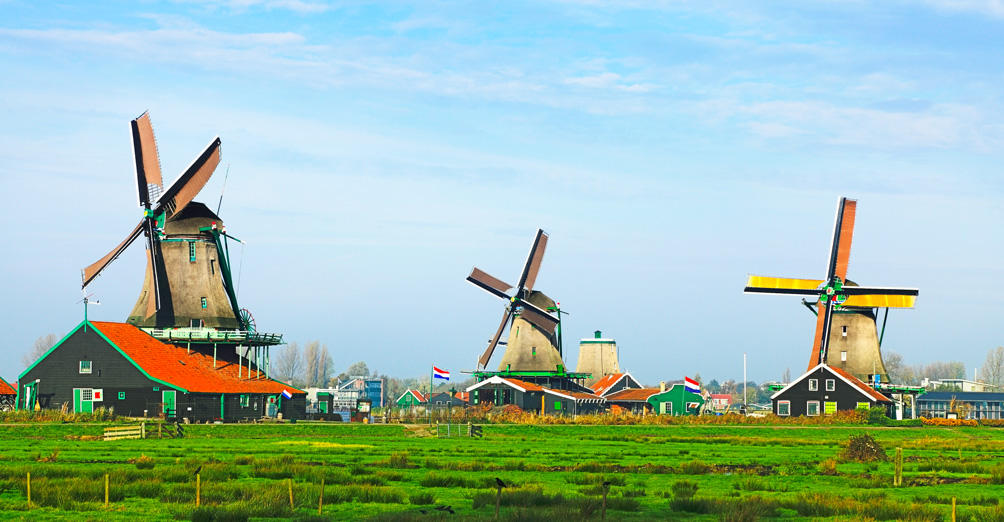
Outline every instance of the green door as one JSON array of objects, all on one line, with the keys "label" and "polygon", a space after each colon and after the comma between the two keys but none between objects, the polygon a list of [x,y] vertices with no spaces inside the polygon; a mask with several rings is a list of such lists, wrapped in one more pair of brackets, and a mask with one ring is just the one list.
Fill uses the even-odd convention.
[{"label": "green door", "polygon": [[319,408],[319,412],[322,413],[328,413],[328,403],[325,399],[318,403]]},{"label": "green door", "polygon": [[176,390],[163,390],[162,395],[163,413],[167,413],[169,411],[176,413]]},{"label": "green door", "polygon": [[74,413],[93,413],[92,390],[90,389],[84,389],[76,388],[72,391],[74,392]]}]

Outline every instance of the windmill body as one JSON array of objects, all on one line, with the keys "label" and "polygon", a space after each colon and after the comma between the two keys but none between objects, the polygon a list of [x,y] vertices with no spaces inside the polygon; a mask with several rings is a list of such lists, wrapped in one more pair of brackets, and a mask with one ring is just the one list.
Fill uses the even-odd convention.
[{"label": "windmill body", "polygon": [[[557,346],[556,336],[535,326],[521,316],[514,316],[510,329],[505,351],[499,367],[499,371],[555,371],[564,365]],[[556,306],[555,302],[540,291],[533,291],[526,300],[544,310],[552,309]]]},{"label": "windmill body", "polygon": [[146,274],[140,295],[127,321],[140,327],[204,327],[235,330],[240,328],[239,311],[235,311],[221,273],[220,254],[211,231],[214,226],[222,230],[223,224],[219,217],[203,204],[193,201],[166,221],[160,241],[161,258],[163,259],[162,278],[166,280],[167,291],[161,295],[161,307],[153,314],[148,316],[146,312],[152,308],[151,300],[156,298],[150,290],[154,286],[152,261],[148,255]]},{"label": "windmill body", "polygon": [[808,368],[812,369],[822,362],[844,369],[866,382],[873,382],[876,376],[881,380],[888,381],[881,355],[874,310],[880,308],[912,308],[920,291],[914,288],[864,287],[847,280],[847,274],[856,215],[856,201],[841,197],[838,205],[826,277],[822,280],[782,278],[750,275],[744,292],[789,295],[811,296],[817,300],[815,304],[806,303],[816,314],[816,327]]}]

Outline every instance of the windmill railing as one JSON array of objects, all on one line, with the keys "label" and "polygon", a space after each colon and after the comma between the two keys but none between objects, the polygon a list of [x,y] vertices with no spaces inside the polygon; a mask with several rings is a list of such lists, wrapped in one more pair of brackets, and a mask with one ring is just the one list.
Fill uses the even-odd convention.
[{"label": "windmill railing", "polygon": [[175,342],[222,343],[239,343],[255,345],[278,345],[283,343],[281,334],[264,333],[239,330],[225,330],[200,328],[196,329],[188,328],[166,329],[143,328],[146,332],[157,339]]}]

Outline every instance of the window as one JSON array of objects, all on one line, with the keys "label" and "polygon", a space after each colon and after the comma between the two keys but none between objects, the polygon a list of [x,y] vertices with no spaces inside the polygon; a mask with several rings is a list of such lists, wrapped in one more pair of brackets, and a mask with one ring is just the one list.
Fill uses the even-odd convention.
[{"label": "window", "polygon": [[248,407],[249,403],[249,396],[245,394],[241,394],[240,397],[240,406],[243,407]]},{"label": "window", "polygon": [[837,403],[834,401],[828,401],[824,403],[824,414],[829,415],[836,413],[837,409]]},{"label": "window", "polygon": [[825,384],[825,390],[828,391],[835,391],[835,379],[826,379]]},{"label": "window", "polygon": [[808,383],[809,391],[818,391],[818,379],[809,379]]},{"label": "window", "polygon": [[201,297],[201,308],[206,309],[207,307],[207,298],[205,297]]},{"label": "window", "polygon": [[555,401],[554,405],[554,409],[558,411],[559,411],[562,409],[562,405],[560,401]]},{"label": "window", "polygon": [[152,391],[160,391],[160,388],[158,387],[154,387],[153,386]]},{"label": "window", "polygon": [[196,260],[196,251],[195,242],[190,241],[188,244],[189,248],[189,252],[190,262],[195,262]]},{"label": "window", "polygon": [[79,361],[79,374],[92,374],[92,361]]},{"label": "window", "polygon": [[856,404],[856,409],[861,410],[867,410],[871,407],[869,402],[859,402],[857,403]]},{"label": "window", "polygon": [[808,401],[806,409],[806,416],[819,416],[819,401]]},{"label": "window", "polygon": [[198,328],[203,326],[203,320],[201,319],[191,319],[190,324],[190,326],[194,328]]},{"label": "window", "polygon": [[842,337],[847,337],[847,326],[841,326]]},{"label": "window", "polygon": [[846,362],[847,360],[847,351],[841,351],[841,360],[842,362]]},{"label": "window", "polygon": [[118,398],[119,400],[123,400],[127,397],[126,396],[125,392],[118,392]]},{"label": "window", "polygon": [[93,391],[92,389],[88,389],[84,388],[86,389],[81,389],[81,400],[85,401],[89,401],[93,400]]},{"label": "window", "polygon": [[534,356],[536,355],[536,348],[534,345],[531,349],[531,355]]},{"label": "window", "polygon": [[783,401],[778,401],[777,410],[777,415],[782,416],[790,416],[790,401],[785,400]]}]

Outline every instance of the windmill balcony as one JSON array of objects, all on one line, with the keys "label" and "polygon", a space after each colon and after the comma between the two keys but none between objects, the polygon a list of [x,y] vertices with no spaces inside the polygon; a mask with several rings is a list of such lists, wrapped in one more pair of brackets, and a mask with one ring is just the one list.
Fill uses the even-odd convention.
[{"label": "windmill balcony", "polygon": [[143,328],[144,331],[159,340],[168,341],[207,343],[238,343],[258,345],[276,345],[283,344],[282,335],[238,330],[226,330],[202,327],[183,327],[168,329]]}]

